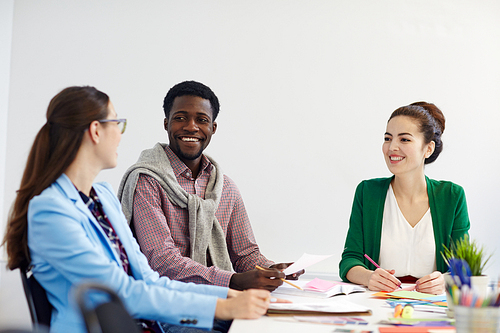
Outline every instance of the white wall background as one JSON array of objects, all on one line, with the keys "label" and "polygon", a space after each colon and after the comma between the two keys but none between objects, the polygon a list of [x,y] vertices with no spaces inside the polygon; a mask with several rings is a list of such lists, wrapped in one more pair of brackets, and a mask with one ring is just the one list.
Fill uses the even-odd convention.
[{"label": "white wall background", "polygon": [[447,128],[443,137],[445,150],[435,164],[427,167],[427,173],[431,178],[451,180],[465,187],[471,221],[471,236],[495,254],[486,272],[496,278],[500,273],[500,174],[500,141],[498,135],[500,100],[500,2],[496,0],[430,0],[408,1],[393,0],[307,1],[151,1],[145,2],[117,0],[57,1],[16,0],[13,12],[6,155],[5,162],[4,207],[8,208],[13,201],[33,138],[45,121],[45,111],[51,97],[68,85],[93,85],[109,94],[120,117],[127,117],[130,123],[119,147],[119,167],[102,173],[99,178],[108,181],[117,189],[122,174],[137,158],[140,151],[166,139],[163,127],[162,101],[168,89],[182,80],[193,79],[209,85],[222,101],[218,129],[207,152],[217,159],[242,192],[260,248],[270,258],[277,261],[292,261],[303,253],[334,254],[332,258],[314,267],[310,270],[336,273],[343,246],[355,187],[361,180],[389,175],[381,154],[381,145],[387,119],[396,107],[422,100],[437,103],[447,118]]},{"label": "white wall background", "polygon": [[[0,216],[4,217],[4,202],[5,184],[4,182],[5,176],[7,137],[8,109],[10,72],[10,63],[12,36],[13,10],[14,6],[14,0],[1,0],[0,3],[0,83],[0,165]],[[0,227],[3,226],[0,222]]]},{"label": "white wall background", "polygon": [[[0,221],[1,234],[3,234],[5,218],[10,204],[4,205],[5,183],[6,150],[7,146],[8,112],[10,72],[11,46],[13,34],[13,24],[14,0],[0,0],[0,213],[2,217]],[[11,272],[6,269],[6,263],[3,248],[0,248],[0,328],[10,327],[25,328],[30,328],[29,314],[22,289],[18,271]]]}]

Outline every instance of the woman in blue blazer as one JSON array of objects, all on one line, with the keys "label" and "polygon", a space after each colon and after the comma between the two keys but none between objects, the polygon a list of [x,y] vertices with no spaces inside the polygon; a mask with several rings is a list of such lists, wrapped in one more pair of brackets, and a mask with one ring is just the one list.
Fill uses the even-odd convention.
[{"label": "woman in blue blazer", "polygon": [[[264,290],[252,290],[241,292],[222,287],[180,282],[161,277],[148,266],[147,260],[141,252],[127,225],[119,203],[110,185],[105,183],[93,183],[94,179],[101,170],[115,167],[117,162],[117,148],[126,123],[126,119],[119,119],[107,95],[92,87],[68,87],[52,98],[47,111],[47,122],[40,130],[32,147],[17,196],[9,218],[7,231],[4,241],[9,256],[8,263],[10,269],[32,267],[33,274],[47,292],[48,299],[53,306],[51,332],[85,332],[84,323],[74,303],[71,290],[74,286],[88,280],[100,282],[110,287],[120,295],[132,317],[199,329],[211,329],[215,318],[226,320],[237,318],[257,318],[266,312],[269,302],[269,292]],[[157,330],[158,326],[151,324]]]}]

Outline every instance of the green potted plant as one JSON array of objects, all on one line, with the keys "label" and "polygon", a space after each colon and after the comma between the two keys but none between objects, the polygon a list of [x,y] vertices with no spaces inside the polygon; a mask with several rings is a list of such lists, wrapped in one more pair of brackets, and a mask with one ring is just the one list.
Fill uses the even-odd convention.
[{"label": "green potted plant", "polygon": [[483,275],[483,271],[486,265],[491,258],[493,254],[487,255],[483,246],[478,245],[475,239],[471,241],[467,234],[463,238],[451,243],[449,248],[443,244],[443,250],[441,254],[448,265],[448,260],[452,258],[463,259],[467,262],[471,270],[471,282],[472,286],[482,297],[486,296],[489,279],[487,275]]}]

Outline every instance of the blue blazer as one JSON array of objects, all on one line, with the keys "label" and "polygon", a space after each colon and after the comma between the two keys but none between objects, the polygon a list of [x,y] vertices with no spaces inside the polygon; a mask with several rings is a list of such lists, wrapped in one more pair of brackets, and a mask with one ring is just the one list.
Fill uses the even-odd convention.
[{"label": "blue blazer", "polygon": [[119,202],[109,184],[96,182],[93,186],[103,205],[104,210],[126,250],[133,276],[128,276],[122,268],[120,259],[113,249],[111,243],[90,211],[84,203],[75,187],[64,173],[49,187],[30,201],[28,212],[28,242],[33,268],[33,274],[47,292],[48,298],[54,309],[52,313],[51,332],[86,332],[83,320],[72,296],[72,287],[89,280],[103,283],[116,291],[133,317],[158,321],[179,325],[208,329],[212,328],[217,298],[226,298],[228,289],[223,287],[203,285],[173,281],[166,277],[161,277],[150,268],[127,224]]}]

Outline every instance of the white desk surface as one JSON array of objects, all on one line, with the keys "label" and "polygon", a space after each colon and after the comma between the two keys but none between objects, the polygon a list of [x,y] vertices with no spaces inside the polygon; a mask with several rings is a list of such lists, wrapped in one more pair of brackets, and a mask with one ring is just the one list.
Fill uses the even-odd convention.
[{"label": "white desk surface", "polygon": [[[356,293],[348,295],[337,296],[327,299],[321,299],[291,296],[289,297],[280,295],[281,298],[293,299],[294,302],[316,302],[314,301],[324,302],[333,301],[339,298],[343,298],[351,302],[363,305],[371,309],[373,315],[367,316],[357,316],[367,321],[369,325],[346,325],[342,326],[301,322],[295,321],[293,317],[281,316],[264,316],[256,320],[234,320],[229,333],[248,333],[252,332],[265,333],[274,333],[280,331],[289,333],[300,332],[333,332],[336,328],[340,328],[362,330],[370,330],[374,332],[378,332],[379,322],[393,316],[393,309],[389,307],[382,307],[387,302],[384,300],[371,298],[372,292],[368,291],[363,293]],[[447,319],[445,314],[427,312],[415,311],[412,318],[436,318]]]}]

